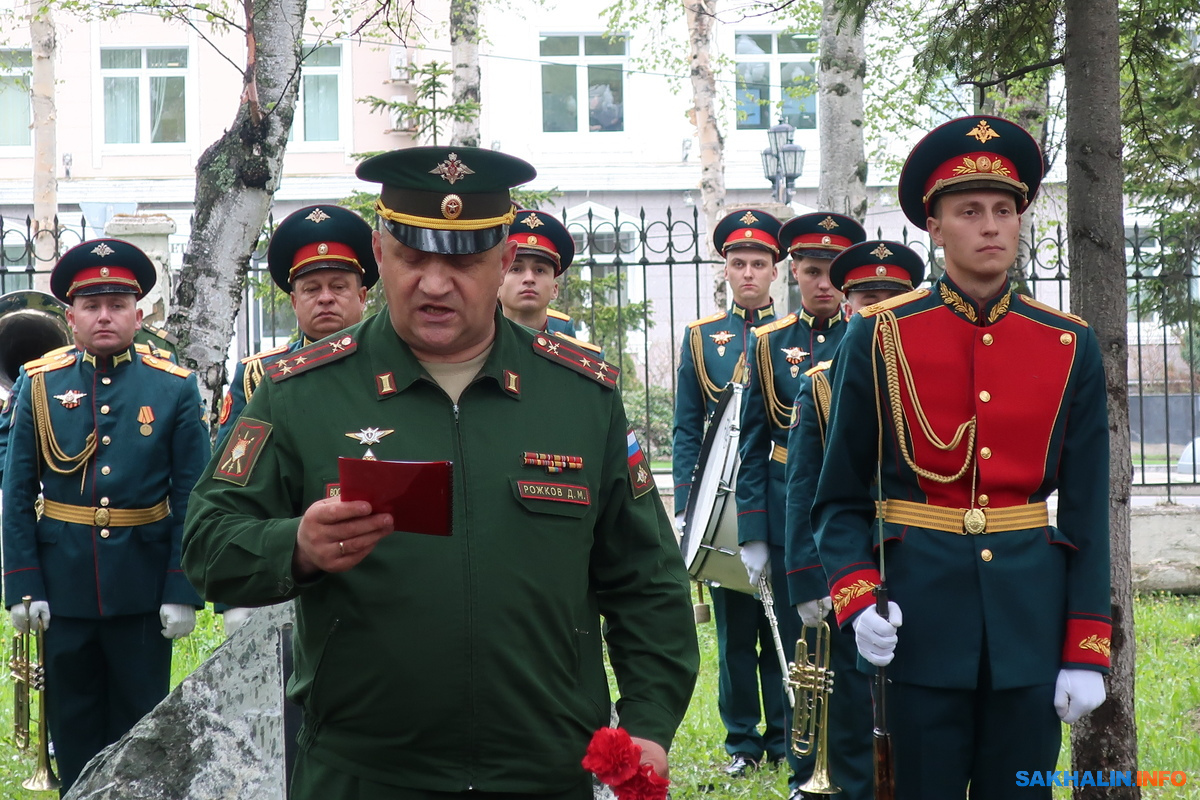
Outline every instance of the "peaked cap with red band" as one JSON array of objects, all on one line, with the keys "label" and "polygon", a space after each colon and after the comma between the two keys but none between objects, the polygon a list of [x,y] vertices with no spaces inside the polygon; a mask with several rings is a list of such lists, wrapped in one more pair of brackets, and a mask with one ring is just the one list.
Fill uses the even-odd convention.
[{"label": "peaked cap with red band", "polygon": [[85,241],[68,250],[58,261],[51,273],[50,284],[52,293],[63,302],[70,303],[73,297],[109,293],[134,294],[139,300],[156,284],[157,274],[154,264],[141,249],[123,240],[104,238]]},{"label": "peaked cap with red band", "polygon": [[750,247],[764,250],[773,254],[777,262],[780,256],[779,238],[780,222],[776,217],[757,209],[744,209],[728,214],[714,227],[713,242],[715,247],[723,256],[731,249],[742,247]]},{"label": "peaked cap with red band", "polygon": [[564,272],[573,262],[575,251],[574,241],[564,224],[554,216],[545,212],[530,210],[518,210],[509,230],[508,240],[518,244],[517,255],[531,255],[549,260],[553,263],[556,277]]},{"label": "peaked cap with red band", "polygon": [[886,290],[910,291],[924,280],[926,269],[925,263],[915,251],[898,242],[883,240],[870,240],[847,248],[834,259],[830,267],[830,282],[844,293],[853,291]]},{"label": "peaked cap with red band", "polygon": [[322,269],[339,269],[361,274],[364,287],[370,288],[377,282],[379,274],[371,243],[372,228],[356,213],[335,205],[317,205],[299,209],[286,217],[276,228],[271,238],[267,254],[268,268],[275,283],[285,292],[290,292],[295,279],[304,274]]},{"label": "peaked cap with red band", "polygon": [[1045,164],[1039,145],[1028,132],[1017,124],[998,117],[979,115],[952,120],[931,131],[911,151],[900,176],[898,190],[900,203],[908,220],[924,231],[934,198],[944,192],[988,189],[1008,191],[1016,196],[1018,213],[1023,212],[1035,196],[1045,172]]},{"label": "peaked cap with red band", "polygon": [[841,214],[822,212],[815,212],[794,217],[783,224],[779,234],[780,241],[791,256],[798,258],[808,257],[832,259],[845,249],[866,239],[866,233],[862,225],[852,218]]}]

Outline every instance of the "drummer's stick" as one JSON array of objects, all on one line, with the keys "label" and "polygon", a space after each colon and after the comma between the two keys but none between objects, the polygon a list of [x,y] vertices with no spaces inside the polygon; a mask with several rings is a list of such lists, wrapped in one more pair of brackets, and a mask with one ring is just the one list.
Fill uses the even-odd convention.
[{"label": "drummer's stick", "polygon": [[795,702],[794,689],[788,679],[790,669],[779,629],[772,589],[770,585],[770,579],[765,569],[758,580],[758,588],[765,615],[770,627],[777,656],[779,660],[783,677],[783,684],[790,706],[794,708]]}]

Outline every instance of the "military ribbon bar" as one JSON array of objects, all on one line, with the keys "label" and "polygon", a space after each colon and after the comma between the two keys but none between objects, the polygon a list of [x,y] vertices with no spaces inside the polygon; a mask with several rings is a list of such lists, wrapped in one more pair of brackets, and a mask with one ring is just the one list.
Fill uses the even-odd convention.
[{"label": "military ribbon bar", "polygon": [[522,455],[523,466],[545,466],[548,473],[558,473],[566,469],[580,470],[583,466],[583,457],[540,453],[525,451]]}]

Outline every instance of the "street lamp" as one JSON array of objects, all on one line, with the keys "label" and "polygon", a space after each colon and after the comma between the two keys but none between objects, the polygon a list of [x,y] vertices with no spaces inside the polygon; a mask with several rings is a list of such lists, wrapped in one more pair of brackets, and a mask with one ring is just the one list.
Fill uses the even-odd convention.
[{"label": "street lamp", "polygon": [[794,127],[781,119],[780,123],[770,128],[767,132],[770,146],[761,152],[764,177],[773,184],[775,200],[780,204],[790,203],[793,182],[803,171],[805,151],[802,147],[793,143]]}]

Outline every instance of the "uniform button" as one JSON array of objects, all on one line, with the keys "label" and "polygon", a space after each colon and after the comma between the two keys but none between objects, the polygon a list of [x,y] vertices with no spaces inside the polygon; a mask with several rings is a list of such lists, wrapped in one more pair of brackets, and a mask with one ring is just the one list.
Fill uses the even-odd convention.
[{"label": "uniform button", "polygon": [[1064,333],[1060,338],[1060,342],[1064,345],[1069,345],[1073,342],[1073,338],[1071,334]]},{"label": "uniform button", "polygon": [[983,335],[982,339],[982,343],[986,346],[990,346],[994,342],[994,338],[992,334],[988,333]]},{"label": "uniform button", "polygon": [[111,467],[110,467],[106,465],[101,468],[101,474],[105,475],[109,475],[111,472]]},{"label": "uniform button", "polygon": [[982,447],[979,452],[980,457],[984,459],[988,459],[992,456],[992,452],[989,447]]},{"label": "uniform button", "polygon": [[108,435],[106,435],[102,437],[102,444],[107,445],[111,444],[111,437]]},{"label": "uniform button", "polygon": [[990,392],[984,390],[979,393],[979,398],[982,402],[986,403],[990,401],[991,397]]},{"label": "uniform button", "polygon": [[113,380],[109,377],[105,377],[100,381],[105,385],[110,385],[112,381]]},{"label": "uniform button", "polygon": [[984,549],[981,553],[981,557],[984,562],[990,562],[993,558],[993,553],[988,549]]},{"label": "uniform button", "polygon": [[817,336],[817,340],[819,343],[823,343],[826,341],[826,337],[822,334]]},{"label": "uniform button", "polygon": [[108,507],[110,503],[110,499],[107,497],[102,497],[100,500],[100,507]]},{"label": "uniform button", "polygon": [[100,411],[103,414],[108,414],[110,410],[110,406],[106,404],[101,406]]},{"label": "uniform button", "polygon": [[111,534],[109,529],[105,528],[100,531],[100,537],[104,539],[109,538]]},{"label": "uniform button", "polygon": [[981,494],[978,498],[978,504],[981,506],[987,506],[990,500],[989,496],[986,494]]}]

